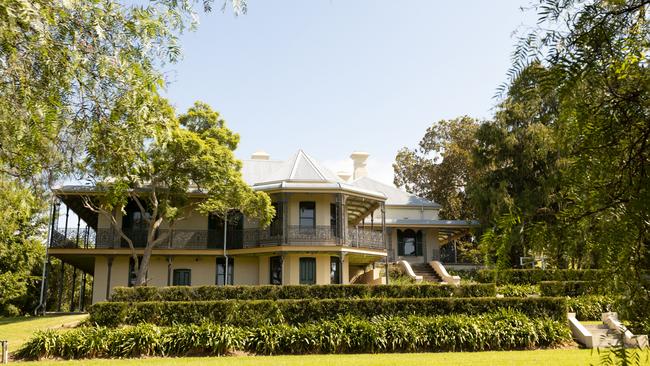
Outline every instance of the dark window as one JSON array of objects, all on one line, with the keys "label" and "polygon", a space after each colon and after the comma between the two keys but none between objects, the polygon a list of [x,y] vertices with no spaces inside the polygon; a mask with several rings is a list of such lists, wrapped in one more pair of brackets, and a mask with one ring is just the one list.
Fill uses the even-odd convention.
[{"label": "dark window", "polygon": [[223,232],[224,228],[223,219],[211,213],[208,217],[208,248],[223,248]]},{"label": "dark window", "polygon": [[173,272],[173,285],[176,286],[191,286],[191,270],[189,269],[175,269]]},{"label": "dark window", "polygon": [[330,203],[330,224],[332,235],[332,236],[337,237],[338,237],[338,215],[337,204],[332,203],[331,205]]},{"label": "dark window", "polygon": [[330,256],[330,283],[333,284],[341,284],[341,262],[339,257],[332,256],[331,258]]},{"label": "dark window", "polygon": [[[124,209],[125,213],[122,217],[122,229],[125,235],[130,238],[134,247],[139,248],[145,247],[147,243],[148,225],[147,220],[151,218],[151,214],[145,211],[144,215],[135,201],[130,200]],[[128,243],[123,239],[121,239],[121,247],[128,247]]]},{"label": "dark window", "polygon": [[311,201],[299,202],[299,224],[300,230],[311,230],[315,229],[316,220],[315,209],[315,202]]},{"label": "dark window", "polygon": [[300,266],[300,273],[299,278],[300,284],[304,284],[309,285],[316,283],[316,258],[300,258],[299,262]]},{"label": "dark window", "polygon": [[[226,236],[227,244],[227,249],[239,249],[243,248],[243,223],[244,219],[242,214],[237,211],[230,211],[227,217],[228,224]],[[211,213],[208,217],[208,248],[222,248],[224,239],[224,219]]]},{"label": "dark window", "polygon": [[272,204],[275,209],[275,215],[270,224],[269,230],[272,237],[278,237],[283,235],[283,202],[273,202]]},{"label": "dark window", "polygon": [[[216,285],[224,285],[225,281],[226,265],[225,257],[217,257],[216,262],[217,267],[216,278]],[[228,284],[233,285],[234,262],[234,258],[229,257],[228,260]]]},{"label": "dark window", "polygon": [[[135,270],[135,263],[132,257],[130,257],[129,260],[129,271],[128,286],[130,287],[135,286],[136,283],[137,273]],[[140,265],[142,261],[142,257],[140,256],[139,255],[138,260],[139,265]]]},{"label": "dark window", "polygon": [[282,285],[282,257],[278,256],[270,257],[270,283],[273,285]]},{"label": "dark window", "polygon": [[397,229],[398,253],[399,256],[422,256],[422,232],[417,230],[417,234],[414,230],[408,229],[403,231]]}]

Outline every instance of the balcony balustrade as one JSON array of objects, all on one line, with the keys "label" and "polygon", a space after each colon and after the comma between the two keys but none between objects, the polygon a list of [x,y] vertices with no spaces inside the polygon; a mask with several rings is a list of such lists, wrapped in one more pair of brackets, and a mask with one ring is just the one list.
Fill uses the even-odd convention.
[{"label": "balcony balustrade", "polygon": [[[376,249],[385,249],[382,232],[363,228],[348,228],[345,239],[339,237],[339,230],[334,226],[318,226],[312,227],[288,226],[285,234],[282,226],[275,225],[268,228],[255,228],[239,230],[229,229],[226,235],[227,249],[255,248],[260,247],[286,245],[290,246],[311,245],[336,246]],[[129,248],[128,244],[114,228],[102,228],[95,230],[82,230],[58,228],[53,231],[50,248]],[[223,249],[223,231],[215,230],[158,229],[155,238],[163,238],[155,248],[162,249]],[[147,230],[124,230],[124,234],[131,239],[133,245],[137,248],[145,248],[147,241]]]}]

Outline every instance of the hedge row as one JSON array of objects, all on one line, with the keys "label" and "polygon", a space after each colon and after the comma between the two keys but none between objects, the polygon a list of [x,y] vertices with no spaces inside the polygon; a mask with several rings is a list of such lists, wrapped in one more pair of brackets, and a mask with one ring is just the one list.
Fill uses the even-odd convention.
[{"label": "hedge row", "polygon": [[553,297],[562,296],[568,296],[573,297],[585,295],[594,295],[603,294],[603,289],[598,284],[598,282],[590,281],[542,281],[539,286],[540,286],[541,295]]},{"label": "hedge row", "polygon": [[422,284],[418,285],[379,285],[375,286],[363,285],[314,285],[310,286],[300,285],[275,286],[271,285],[255,286],[208,286],[190,287],[184,286],[162,287],[146,287],[116,288],[111,301],[122,302],[165,301],[208,301],[233,299],[246,300],[301,299],[365,298],[421,298],[444,297],[492,297],[496,295],[496,288],[494,284],[468,284],[459,286],[438,284]]},{"label": "hedge row", "polygon": [[577,270],[573,269],[508,269],[502,270],[484,269],[477,271],[475,279],[479,282],[484,283],[510,284],[537,284],[543,281],[596,281],[602,271],[590,269]]},{"label": "hedge row", "polygon": [[370,320],[348,317],[297,326],[283,325],[266,325],[255,328],[240,328],[209,323],[163,327],[147,324],[121,328],[83,327],[64,332],[49,331],[39,332],[14,355],[20,359],[58,358],[70,359],[108,357],[176,356],[199,355],[226,355],[240,350],[261,355],[280,354],[410,352],[511,350],[558,346],[570,341],[571,336],[564,323],[548,319],[532,318],[509,310],[496,313],[472,316],[462,315],[452,315],[435,317],[378,317]]},{"label": "hedge row", "polygon": [[506,297],[525,297],[540,294],[540,289],[538,285],[533,285],[527,284],[517,285],[506,284],[497,287],[497,293]]},{"label": "hedge row", "polygon": [[427,316],[458,314],[472,315],[497,311],[501,309],[513,309],[531,317],[539,317],[560,320],[566,319],[567,307],[565,298],[447,298],[393,299],[375,298],[371,299],[269,300],[236,300],[177,302],[139,302],[135,303],[115,302],[103,302],[92,305],[89,309],[90,316],[89,321],[104,326],[133,325],[141,323],[149,323],[164,326],[176,324],[199,324],[205,321],[238,326],[257,326],[261,324],[300,324],[336,318],[345,315],[369,318],[376,316],[408,316],[412,315]]},{"label": "hedge row", "polygon": [[575,312],[577,320],[601,320],[601,313],[616,311],[615,306],[616,300],[613,296],[599,295],[587,295],[583,296],[579,296],[566,299],[569,312]]}]

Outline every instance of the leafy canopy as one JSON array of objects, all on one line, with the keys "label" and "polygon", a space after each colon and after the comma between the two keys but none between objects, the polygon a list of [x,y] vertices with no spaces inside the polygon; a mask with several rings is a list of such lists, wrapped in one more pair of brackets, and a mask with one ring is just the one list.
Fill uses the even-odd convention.
[{"label": "leafy canopy", "polygon": [[[85,197],[86,207],[109,218],[114,228],[131,247],[134,263],[138,261],[132,240],[122,230],[116,219],[116,210],[123,210],[130,201],[136,202],[147,223],[147,243],[139,268],[136,263],[137,283],[144,284],[148,264],[152,249],[169,238],[169,231],[159,234],[155,234],[164,222],[172,231],[177,222],[184,219],[195,210],[205,214],[214,213],[223,216],[232,210],[240,211],[250,219],[257,219],[262,226],[268,225],[275,213],[267,194],[254,191],[243,179],[241,173],[241,162],[235,158],[233,151],[237,146],[240,137],[228,129],[219,115],[206,104],[197,102],[184,114],[177,118],[173,109],[161,98],[158,109],[152,110],[149,119],[138,121],[124,121],[125,128],[115,128],[113,123],[98,125],[85,153],[86,175],[104,192],[96,197]],[[135,134],[127,127],[132,123],[141,125]]]},{"label": "leafy canopy", "polygon": [[408,191],[441,204],[440,217],[448,219],[471,219],[475,217],[464,189],[472,178],[471,159],[472,149],[476,144],[475,134],[480,122],[476,120],[465,116],[451,120],[441,120],[429,127],[419,143],[419,147],[415,149],[402,148],[398,153],[393,167],[395,174],[394,183],[398,186],[403,186]]}]

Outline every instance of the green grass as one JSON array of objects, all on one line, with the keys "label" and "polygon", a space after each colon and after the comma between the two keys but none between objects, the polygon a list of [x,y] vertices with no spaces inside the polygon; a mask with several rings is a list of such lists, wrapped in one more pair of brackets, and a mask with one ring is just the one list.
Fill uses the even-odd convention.
[{"label": "green grass", "polygon": [[11,351],[17,350],[36,330],[41,330],[53,328],[58,328],[79,322],[87,317],[87,314],[77,314],[73,315],[63,315],[55,316],[33,317],[0,318],[0,340],[8,340]]},{"label": "green grass", "polygon": [[[162,366],[169,365],[198,365],[251,366],[255,365],[270,366],[314,365],[323,366],[333,366],[398,365],[459,365],[472,366],[495,365],[545,365],[564,366],[598,364],[599,356],[596,351],[577,349],[558,349],[548,350],[462,353],[464,352],[447,353],[389,354],[326,355],[287,356],[229,357],[191,358],[159,358],[116,360],[45,361],[37,362],[21,362],[20,365],[36,365],[40,366],[51,365],[57,366],[74,365],[150,365]],[[642,365],[650,365],[644,353],[642,357]]]}]

